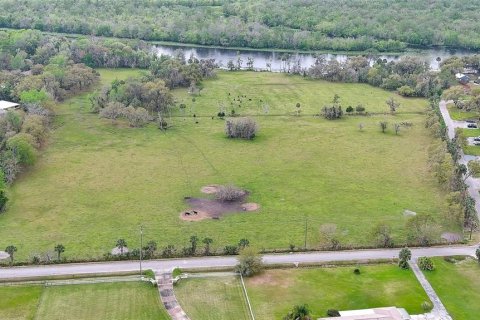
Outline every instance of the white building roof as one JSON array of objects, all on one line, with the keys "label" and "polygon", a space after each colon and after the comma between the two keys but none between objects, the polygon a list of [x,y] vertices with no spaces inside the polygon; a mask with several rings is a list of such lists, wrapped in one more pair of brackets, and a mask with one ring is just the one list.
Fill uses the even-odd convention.
[{"label": "white building roof", "polygon": [[2,100],[0,100],[0,110],[3,110],[16,107],[20,104],[15,103]]},{"label": "white building roof", "polygon": [[321,318],[317,320],[333,319],[344,320],[406,320],[411,319],[409,315],[402,309],[394,308],[396,307],[387,307],[385,308],[378,308],[358,310],[340,311],[340,317],[328,318]]}]

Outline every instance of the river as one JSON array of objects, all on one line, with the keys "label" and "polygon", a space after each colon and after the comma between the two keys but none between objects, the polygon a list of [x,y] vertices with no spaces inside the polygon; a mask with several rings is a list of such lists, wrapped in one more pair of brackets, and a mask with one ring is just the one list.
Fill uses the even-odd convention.
[{"label": "river", "polygon": [[[155,45],[154,50],[160,55],[172,55],[177,50],[182,50],[186,58],[192,55],[199,59],[215,59],[220,66],[225,68],[230,60],[236,62],[238,57],[243,61],[242,65],[245,69],[248,58],[253,58],[253,69],[278,72],[284,70],[286,63],[284,52],[268,51],[242,50],[219,48],[197,47],[166,45]],[[434,49],[426,49],[413,52],[406,52],[399,55],[376,55],[375,60],[379,58],[389,61],[394,61],[399,59],[404,56],[414,56],[422,58],[429,63],[432,70],[439,70],[439,65],[441,61],[454,55],[461,56],[475,54],[475,52],[460,50]],[[314,64],[315,60],[315,54],[311,53],[290,53],[289,61],[293,66],[293,63],[299,63],[302,68],[307,68]],[[339,61],[345,61],[348,56],[344,54],[329,54],[322,54],[327,60],[336,59]],[[267,64],[271,64],[269,68]]]}]

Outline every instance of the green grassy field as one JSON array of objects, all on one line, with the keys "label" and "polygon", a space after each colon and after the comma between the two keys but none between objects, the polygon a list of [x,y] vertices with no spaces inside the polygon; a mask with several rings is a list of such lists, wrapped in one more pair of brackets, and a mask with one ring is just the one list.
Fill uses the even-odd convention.
[{"label": "green grassy field", "polygon": [[238,277],[230,276],[232,277],[194,278],[181,280],[175,287],[175,294],[180,304],[189,317],[194,320],[213,320],[217,319],[228,320],[247,320],[251,318],[248,315],[248,309],[240,281]]},{"label": "green grassy field", "polygon": [[[269,270],[258,276],[246,279],[246,285],[255,317],[262,320],[277,319],[282,319],[295,304],[307,304],[312,312],[313,319],[325,316],[328,309],[344,310],[391,306],[403,307],[412,314],[422,313],[421,303],[429,300],[411,271],[400,269],[395,265],[360,266],[361,274],[356,276],[353,272],[354,267]],[[219,310],[229,310],[220,319],[248,319],[248,309],[244,308],[245,303],[238,278],[230,278],[210,277],[201,279],[187,279],[175,288],[175,292],[183,307],[192,320],[215,319],[220,318],[212,316]]]},{"label": "green grassy field", "polygon": [[480,313],[480,286],[478,285],[480,280],[480,266],[477,261],[470,258],[466,260],[455,263],[446,262],[443,258],[435,258],[434,261],[436,268],[434,272],[424,272],[428,280],[431,284],[452,317],[456,320],[465,320],[476,319]]},{"label": "green grassy field", "polygon": [[157,289],[146,283],[130,282],[132,283],[113,283],[52,286],[47,287],[35,286],[20,286],[8,287],[0,286],[0,318],[5,320],[18,319],[72,320],[117,319],[131,320],[142,319],[156,319],[165,320],[169,318],[160,301]]},{"label": "green grassy field", "polygon": [[470,111],[470,112],[459,109],[453,105],[448,103],[447,107],[450,115],[453,120],[460,120],[458,121],[473,119],[478,119],[479,115],[478,112]]},{"label": "green grassy field", "polygon": [[[218,250],[245,237],[260,248],[285,248],[292,244],[299,246],[303,245],[305,216],[308,216],[308,247],[319,245],[319,226],[325,223],[337,223],[343,245],[370,245],[371,241],[367,235],[377,221],[385,221],[392,226],[394,239],[400,243],[405,236],[403,211],[428,212],[439,218],[445,212],[443,194],[428,168],[426,151],[433,140],[423,126],[424,116],[420,114],[379,115],[370,117],[348,117],[334,122],[307,115],[316,113],[338,93],[343,106],[363,103],[369,112],[382,112],[387,110],[385,102],[392,93],[362,84],[346,84],[311,81],[282,74],[244,72],[238,73],[219,72],[218,79],[204,82],[204,89],[193,105],[186,89],[175,90],[178,101],[187,103],[186,116],[172,118],[173,127],[164,134],[153,125],[141,129],[130,128],[122,121],[113,123],[89,112],[88,94],[76,96],[57,107],[56,129],[51,136],[50,144],[40,156],[36,165],[20,177],[9,191],[10,200],[7,211],[0,216],[0,249],[12,244],[18,246],[17,259],[28,259],[33,253],[51,250],[57,242],[65,245],[67,258],[98,257],[111,250],[118,238],[125,238],[130,248],[139,247],[139,225],[145,225],[145,241],[156,240],[160,245],[173,244],[178,248],[188,245],[188,240],[193,234],[214,239],[213,248]],[[182,199],[186,196],[200,196],[200,187],[211,183],[222,184],[232,183],[251,191],[250,200],[261,205],[259,213],[232,214],[217,220],[186,222],[179,220],[179,213],[187,207]],[[261,129],[255,141],[232,141],[224,137],[224,121],[210,117],[218,112],[219,103],[226,101],[229,91],[231,96],[246,95],[242,107],[237,108],[237,113],[255,115]],[[103,83],[137,74],[137,70],[100,70]],[[400,111],[424,111],[425,100],[397,98],[401,103]],[[393,122],[410,121],[415,125],[396,136],[392,131]],[[387,134],[381,134],[378,122],[386,119],[390,125]],[[302,116],[285,116],[294,111],[296,102],[301,102]],[[259,99],[269,104],[269,116],[264,115]],[[361,123],[365,125],[361,132],[357,126]],[[199,124],[194,123],[193,112]]]}]

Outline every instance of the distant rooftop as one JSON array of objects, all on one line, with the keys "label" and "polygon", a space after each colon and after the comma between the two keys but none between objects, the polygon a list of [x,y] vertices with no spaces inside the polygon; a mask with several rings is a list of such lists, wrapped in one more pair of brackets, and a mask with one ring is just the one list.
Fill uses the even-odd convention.
[{"label": "distant rooftop", "polygon": [[387,307],[383,308],[379,308],[356,310],[340,311],[340,317],[328,318],[321,318],[317,320],[333,319],[338,320],[409,320],[411,319],[407,312],[403,309],[394,307]]},{"label": "distant rooftop", "polygon": [[5,110],[11,108],[13,108],[19,106],[19,104],[7,101],[1,100],[0,101],[0,110]]}]

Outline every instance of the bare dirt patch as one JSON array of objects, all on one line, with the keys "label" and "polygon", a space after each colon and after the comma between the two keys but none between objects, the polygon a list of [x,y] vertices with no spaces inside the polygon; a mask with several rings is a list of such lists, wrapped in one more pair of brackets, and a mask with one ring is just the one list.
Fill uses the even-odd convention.
[{"label": "bare dirt patch", "polygon": [[[243,191],[245,194],[235,201],[224,201],[214,198],[216,197],[208,198],[199,198],[185,197],[185,201],[190,207],[190,208],[180,213],[180,219],[187,221],[199,221],[205,219],[218,219],[224,215],[229,213],[248,212],[256,211],[260,208],[260,204],[245,201],[248,196],[248,191]],[[214,196],[222,186],[211,184],[213,185],[208,185],[201,188],[201,192]]]},{"label": "bare dirt patch", "polygon": [[463,238],[460,234],[456,233],[448,232],[446,232],[441,235],[441,237],[442,239],[449,243],[455,243],[460,242]]},{"label": "bare dirt patch", "polygon": [[292,286],[294,282],[293,278],[289,272],[290,271],[280,270],[276,269],[274,274],[270,271],[265,271],[260,274],[248,279],[248,284],[254,286],[272,286],[284,288],[288,288]]},{"label": "bare dirt patch", "polygon": [[219,185],[212,184],[212,185],[203,186],[200,190],[202,193],[209,194],[214,194],[218,191]]},{"label": "bare dirt patch", "polygon": [[189,209],[180,213],[180,217],[182,220],[189,221],[198,221],[211,218],[209,214],[206,212],[198,210]]},{"label": "bare dirt patch", "polygon": [[260,205],[256,203],[245,203],[241,205],[243,210],[246,211],[255,211],[259,209],[260,207]]}]

